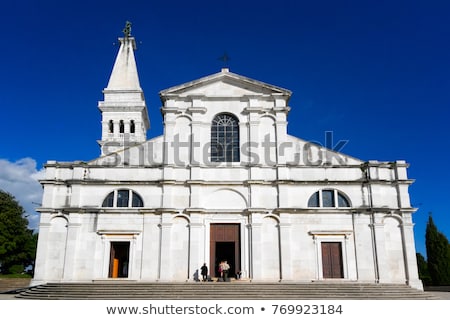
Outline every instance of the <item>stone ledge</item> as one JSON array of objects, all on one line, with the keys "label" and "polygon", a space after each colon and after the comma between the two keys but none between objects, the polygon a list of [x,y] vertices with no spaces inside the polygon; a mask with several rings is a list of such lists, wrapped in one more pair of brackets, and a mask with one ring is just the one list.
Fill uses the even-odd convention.
[{"label": "stone ledge", "polygon": [[0,292],[5,292],[13,290],[25,288],[30,286],[31,278],[0,278]]}]

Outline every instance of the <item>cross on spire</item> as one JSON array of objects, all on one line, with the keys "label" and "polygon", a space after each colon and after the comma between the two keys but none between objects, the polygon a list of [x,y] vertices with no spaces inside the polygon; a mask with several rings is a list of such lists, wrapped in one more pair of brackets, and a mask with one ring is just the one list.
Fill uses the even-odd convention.
[{"label": "cross on spire", "polygon": [[132,23],[130,21],[126,21],[125,27],[124,28],[122,32],[124,33],[125,38],[127,38],[131,36],[131,27]]}]

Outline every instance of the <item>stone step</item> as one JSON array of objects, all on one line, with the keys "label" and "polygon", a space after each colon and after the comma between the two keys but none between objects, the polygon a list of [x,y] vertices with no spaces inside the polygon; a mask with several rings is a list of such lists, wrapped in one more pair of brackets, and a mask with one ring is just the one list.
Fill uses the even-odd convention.
[{"label": "stone step", "polygon": [[108,283],[51,283],[33,287],[19,293],[16,297],[26,299],[75,299],[79,300],[88,299],[133,299],[144,300],[148,299],[159,300],[197,299],[210,300],[214,299],[221,300],[234,300],[249,299],[256,300],[267,299],[272,300],[287,299],[296,300],[321,299],[437,299],[432,295],[409,287],[405,285],[352,283],[331,283],[321,282],[284,284],[280,283],[157,283],[129,283],[112,282]]}]

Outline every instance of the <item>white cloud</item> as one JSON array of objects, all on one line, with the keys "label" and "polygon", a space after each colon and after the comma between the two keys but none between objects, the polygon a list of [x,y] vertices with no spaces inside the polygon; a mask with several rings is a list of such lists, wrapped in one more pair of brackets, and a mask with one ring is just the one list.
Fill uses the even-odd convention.
[{"label": "white cloud", "polygon": [[5,159],[0,159],[0,189],[13,195],[19,203],[25,210],[28,217],[30,229],[37,230],[39,223],[39,215],[35,210],[35,208],[41,205],[43,191],[38,179],[44,178],[44,169],[38,169],[36,166],[36,161],[31,158],[23,158],[15,162],[11,162]]}]

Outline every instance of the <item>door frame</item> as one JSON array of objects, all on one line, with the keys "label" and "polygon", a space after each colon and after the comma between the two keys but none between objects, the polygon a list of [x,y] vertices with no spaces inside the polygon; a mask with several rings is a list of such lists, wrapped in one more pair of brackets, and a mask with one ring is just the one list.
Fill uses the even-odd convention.
[{"label": "door frame", "polygon": [[136,240],[140,233],[139,231],[133,232],[129,232],[123,233],[117,232],[117,233],[101,231],[97,233],[101,236],[103,244],[103,266],[101,270],[101,274],[100,278],[105,279],[116,279],[108,277],[110,273],[111,251],[111,242],[129,242],[128,275],[127,279],[133,279],[137,276],[134,271],[135,263]]},{"label": "door frame", "polygon": [[[113,279],[124,278],[128,278],[129,276],[130,251],[130,241],[110,241],[110,261],[109,272],[108,277]],[[117,255],[125,252],[121,251],[125,249],[127,256],[125,260],[120,259]],[[124,267],[123,265],[126,261],[126,276],[122,273],[124,273],[123,269]]]},{"label": "door frame", "polygon": [[[349,266],[348,264],[349,260],[348,256],[349,250],[348,246],[349,244],[349,237],[354,233],[351,231],[310,231],[309,233],[313,238],[315,244],[316,270],[316,280],[330,280],[349,279]],[[342,266],[343,278],[323,278],[322,246],[322,242],[337,242],[341,243],[341,256]]]},{"label": "door frame", "polygon": [[[211,277],[219,277],[220,275],[216,273],[216,258],[217,260],[216,243],[219,242],[234,242],[234,266],[231,268],[236,271],[241,271],[241,224],[232,222],[228,223],[210,223],[209,234],[209,249],[210,257],[209,262],[210,266],[209,271]],[[230,278],[235,276],[230,274]]]}]

